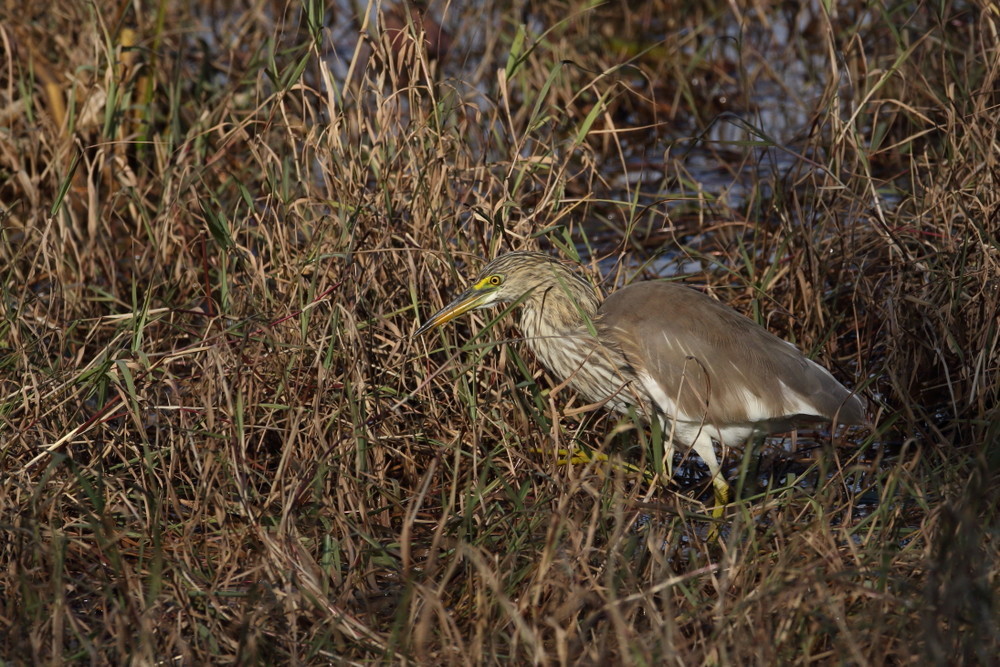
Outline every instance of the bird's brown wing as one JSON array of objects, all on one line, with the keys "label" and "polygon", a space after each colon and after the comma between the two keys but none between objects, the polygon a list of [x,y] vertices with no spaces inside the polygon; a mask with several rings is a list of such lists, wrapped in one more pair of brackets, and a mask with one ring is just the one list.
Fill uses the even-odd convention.
[{"label": "bird's brown wing", "polygon": [[831,419],[836,415],[840,423],[860,423],[864,421],[863,404],[823,368],[804,357],[798,349],[732,309],[695,290],[666,282],[638,282],[614,293],[599,307],[597,320],[603,336],[616,342],[632,366],[658,385],[676,411],[675,417],[719,425],[790,421],[805,417]]}]

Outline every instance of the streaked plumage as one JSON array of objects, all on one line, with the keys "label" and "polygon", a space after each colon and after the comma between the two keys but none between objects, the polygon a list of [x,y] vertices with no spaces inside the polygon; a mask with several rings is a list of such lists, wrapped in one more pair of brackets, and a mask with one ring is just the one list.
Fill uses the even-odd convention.
[{"label": "streaked plumage", "polygon": [[[574,270],[542,253],[516,252],[502,255],[488,264],[468,289],[416,331],[420,334],[468,311],[521,300],[521,331],[533,353],[557,376],[564,379],[588,401],[622,413],[636,405],[648,418],[659,417],[668,442],[692,447],[709,467],[720,502],[728,495],[712,440],[731,445],[741,444],[753,435],[790,430],[801,423],[835,421],[844,425],[864,422],[864,403],[822,367],[803,356],[798,349],[732,309],[695,290],[666,282],[641,282],[629,285],[600,302],[592,286]],[[668,463],[673,449],[668,445]]]}]

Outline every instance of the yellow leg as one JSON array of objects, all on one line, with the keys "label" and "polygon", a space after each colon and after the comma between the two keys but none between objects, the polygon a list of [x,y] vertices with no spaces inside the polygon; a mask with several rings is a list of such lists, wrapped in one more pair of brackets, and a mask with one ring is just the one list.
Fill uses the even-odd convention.
[{"label": "yellow leg", "polygon": [[725,508],[729,501],[729,485],[719,474],[713,478],[714,496],[715,504],[712,511],[712,518],[719,519],[723,516]]},{"label": "yellow leg", "polygon": [[604,462],[609,460],[608,456],[604,453],[598,452],[591,454],[582,449],[575,449],[571,450],[557,450],[557,454],[560,458],[555,462],[559,465],[573,465],[590,463],[592,461]]},{"label": "yellow leg", "polygon": [[719,535],[719,529],[724,512],[729,500],[729,486],[722,474],[720,465],[715,453],[714,445],[708,431],[703,429],[692,443],[692,447],[707,465],[712,476],[714,491],[714,505],[712,509],[712,516],[714,520],[707,537],[709,542],[717,542]]},{"label": "yellow leg", "polygon": [[[558,457],[556,461],[556,465],[573,465],[590,463],[592,461],[604,462],[609,460],[609,457],[605,454],[598,452],[590,455],[586,450],[580,449],[560,449],[555,452]],[[547,450],[537,448],[532,450],[536,454],[548,454]]]},{"label": "yellow leg", "polygon": [[[559,457],[556,461],[557,465],[571,465],[586,464],[592,462],[611,462],[616,468],[644,476],[648,480],[652,481],[655,477],[654,474],[633,464],[622,461],[612,461],[607,455],[602,452],[596,452],[590,453],[583,449],[575,449],[571,450],[561,449],[556,451],[557,456]],[[544,454],[547,452],[538,448],[533,451],[538,454]]]},{"label": "yellow leg", "polygon": [[706,541],[710,543],[714,543],[718,541],[721,521],[725,511],[725,507],[728,503],[729,497],[729,486],[719,473],[713,477],[714,499],[714,505],[712,509],[712,515],[713,521],[706,536]]}]

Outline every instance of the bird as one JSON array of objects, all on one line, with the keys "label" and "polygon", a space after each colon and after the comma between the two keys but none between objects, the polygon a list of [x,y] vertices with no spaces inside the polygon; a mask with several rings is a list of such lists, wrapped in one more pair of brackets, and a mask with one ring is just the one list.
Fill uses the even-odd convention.
[{"label": "bird", "polygon": [[521,309],[519,331],[537,359],[587,401],[623,415],[634,409],[645,421],[660,420],[668,473],[677,446],[693,449],[708,467],[714,489],[713,517],[721,517],[730,493],[712,442],[725,446],[743,446],[749,439],[792,430],[801,425],[829,422],[844,425],[865,424],[866,403],[796,347],[735,310],[695,289],[662,280],[638,281],[617,290],[601,301],[594,287],[579,272],[546,253],[516,250],[499,256],[485,266],[468,287],[415,331],[414,338],[473,310],[516,303]]}]

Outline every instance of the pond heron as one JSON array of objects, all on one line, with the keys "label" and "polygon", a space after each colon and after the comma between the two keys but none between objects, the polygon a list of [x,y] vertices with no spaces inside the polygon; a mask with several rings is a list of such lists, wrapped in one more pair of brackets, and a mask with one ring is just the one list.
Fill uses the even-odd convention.
[{"label": "pond heron", "polygon": [[577,272],[546,254],[535,252],[510,252],[490,261],[469,287],[416,331],[416,336],[475,309],[517,302],[521,309],[520,330],[533,354],[556,376],[566,382],[588,401],[624,414],[634,406],[645,419],[660,419],[665,440],[665,460],[670,467],[675,444],[692,448],[709,468],[715,491],[714,516],[720,517],[729,492],[713,444],[740,445],[752,437],[791,430],[807,423],[862,424],[865,420],[865,403],[835,379],[826,369],[805,357],[794,345],[782,340],[748,318],[694,289],[662,281],[635,282],[600,301],[593,287]]}]

